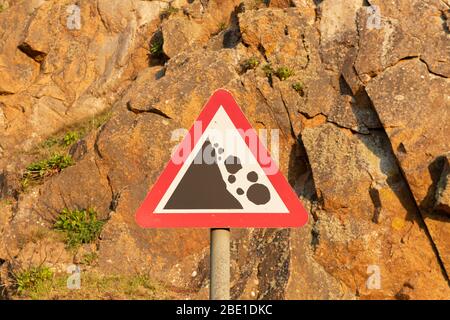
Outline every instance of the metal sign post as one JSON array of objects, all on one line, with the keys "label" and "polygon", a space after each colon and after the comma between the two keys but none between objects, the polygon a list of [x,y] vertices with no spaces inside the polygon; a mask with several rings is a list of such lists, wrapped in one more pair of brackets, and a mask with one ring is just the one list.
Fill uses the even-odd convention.
[{"label": "metal sign post", "polygon": [[210,230],[210,300],[230,300],[230,229],[224,228],[216,228]]}]

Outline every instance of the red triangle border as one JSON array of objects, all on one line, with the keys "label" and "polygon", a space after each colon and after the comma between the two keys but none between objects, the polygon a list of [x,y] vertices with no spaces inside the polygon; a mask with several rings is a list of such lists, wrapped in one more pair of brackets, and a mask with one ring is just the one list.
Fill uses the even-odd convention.
[{"label": "red triangle border", "polygon": [[[174,163],[171,159],[146,197],[136,213],[136,221],[143,228],[186,228],[190,227],[207,228],[246,228],[250,227],[261,228],[300,227],[307,223],[308,214],[295,193],[285,178],[279,170],[274,174],[267,176],[270,181],[289,211],[288,213],[160,213],[153,212],[183,165]],[[270,156],[268,152],[259,139],[256,132],[251,125],[228,90],[220,89],[213,93],[196,120],[202,122],[202,129],[205,130],[221,105],[224,109],[236,128],[248,131],[252,135],[256,135],[256,140],[258,144],[258,149]],[[179,145],[178,149],[187,143],[194,147],[201,136],[194,136],[194,126],[192,126],[188,134]],[[257,154],[253,153],[258,162],[263,167]],[[189,155],[183,155],[185,160]]]}]

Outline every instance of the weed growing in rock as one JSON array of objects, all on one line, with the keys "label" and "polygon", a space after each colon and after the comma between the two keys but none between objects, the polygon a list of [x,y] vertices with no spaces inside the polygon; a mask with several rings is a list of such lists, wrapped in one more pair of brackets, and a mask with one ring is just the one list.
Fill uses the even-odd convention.
[{"label": "weed growing in rock", "polygon": [[294,73],[292,70],[287,67],[280,67],[273,73],[282,81],[283,81],[295,74]]},{"label": "weed growing in rock", "polygon": [[26,270],[23,270],[14,274],[14,278],[15,284],[17,288],[17,292],[19,295],[28,294],[32,295],[37,294],[44,289],[45,286],[52,280],[53,276],[53,272],[47,267],[41,266],[36,267],[32,267]]},{"label": "weed growing in rock", "polygon": [[64,135],[63,139],[62,143],[63,141],[64,146],[69,146],[76,142],[78,139],[79,141],[79,133],[75,131],[69,131]]},{"label": "weed growing in rock", "polygon": [[227,23],[223,22],[222,22],[220,23],[219,23],[218,27],[218,31],[220,32],[225,30],[225,28],[226,30],[228,26]]},{"label": "weed growing in rock", "polygon": [[82,264],[87,265],[91,265],[97,260],[98,256],[99,255],[95,252],[92,252],[84,254],[80,262]]},{"label": "weed growing in rock", "polygon": [[60,172],[64,169],[74,164],[72,157],[70,155],[54,154],[50,158],[33,163],[27,166],[22,178],[21,183],[24,189],[33,184],[39,183],[46,177],[51,176]]},{"label": "weed growing in rock", "polygon": [[223,31],[227,29],[228,26],[227,23],[223,22],[219,23],[218,26],[217,31],[213,34],[216,35]]},{"label": "weed growing in rock", "polygon": [[111,110],[108,110],[90,119],[81,125],[79,129],[78,130],[79,136],[80,134],[80,139],[87,135],[91,130],[100,128],[102,126],[109,120],[110,120],[113,114]]},{"label": "weed growing in rock", "polygon": [[51,137],[49,138],[43,142],[42,142],[41,146],[44,148],[52,148],[54,146],[58,145],[60,142],[58,138],[54,137]]},{"label": "weed growing in rock", "polygon": [[271,65],[272,64],[265,64],[262,69],[264,72],[269,81],[269,82],[272,86],[272,78],[275,71],[274,70]]},{"label": "weed growing in rock", "polygon": [[267,64],[265,65],[264,65],[262,69],[267,77],[271,77],[274,73],[274,69],[272,68],[271,64]]},{"label": "weed growing in rock", "polygon": [[260,62],[256,57],[252,57],[246,60],[242,63],[242,67],[244,72],[248,70],[255,69],[260,63]]},{"label": "weed growing in rock", "polygon": [[297,83],[292,84],[292,88],[303,97],[304,95],[304,87],[302,83],[300,82],[295,82]]},{"label": "weed growing in rock", "polygon": [[[20,299],[28,298],[41,300],[64,299],[75,299],[79,300],[94,299],[104,299],[106,291],[110,299],[163,299],[174,298],[168,289],[145,273],[141,273],[132,275],[103,275],[96,272],[87,271],[83,271],[82,277],[83,281],[80,290],[71,290],[67,288],[67,273],[53,273],[48,267],[38,267],[17,273],[14,277],[15,283],[15,288],[21,288],[15,292]],[[17,279],[21,279],[19,287]]]},{"label": "weed growing in rock", "polygon": [[13,203],[13,201],[8,199],[2,199],[4,200],[0,200],[0,207],[3,206],[11,206]]},{"label": "weed growing in rock", "polygon": [[132,295],[134,291],[135,291],[140,287],[141,287],[150,291],[151,292],[156,292],[157,288],[156,284],[148,275],[144,274],[138,274],[128,280],[128,287],[125,291],[128,295]]},{"label": "weed growing in rock", "polygon": [[65,233],[66,239],[66,245],[70,248],[75,248],[82,244],[90,243],[97,239],[99,236],[105,221],[98,220],[96,211],[92,208],[80,210],[70,210],[65,208],[58,217],[54,225],[55,229]]},{"label": "weed growing in rock", "polygon": [[161,37],[156,37],[152,42],[150,46],[150,55],[156,58],[161,58],[163,55],[163,38]]},{"label": "weed growing in rock", "polygon": [[66,131],[55,136],[50,137],[39,145],[37,149],[39,149],[38,151],[44,152],[48,155],[48,151],[55,153],[61,153],[67,150],[67,147],[71,145],[77,141],[84,138],[87,134],[93,130],[97,129],[107,122],[111,118],[112,112],[109,110],[87,120],[71,127],[70,131]]}]

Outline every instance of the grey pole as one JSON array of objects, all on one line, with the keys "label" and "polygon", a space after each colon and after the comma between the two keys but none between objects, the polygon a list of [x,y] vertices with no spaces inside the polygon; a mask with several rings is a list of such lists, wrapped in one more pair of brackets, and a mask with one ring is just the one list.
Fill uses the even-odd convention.
[{"label": "grey pole", "polygon": [[216,228],[210,230],[210,300],[230,300],[230,229],[224,228]]}]

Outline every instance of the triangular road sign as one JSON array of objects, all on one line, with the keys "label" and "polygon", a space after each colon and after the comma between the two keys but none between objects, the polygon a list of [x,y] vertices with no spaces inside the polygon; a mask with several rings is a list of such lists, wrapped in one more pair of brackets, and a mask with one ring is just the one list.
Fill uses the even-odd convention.
[{"label": "triangular road sign", "polygon": [[252,227],[298,227],[307,223],[308,215],[294,192],[282,174],[230,93],[220,88],[213,94],[189,132],[177,148],[168,164],[136,213],[136,220],[140,226],[150,228],[199,227],[235,227],[239,228]]}]

